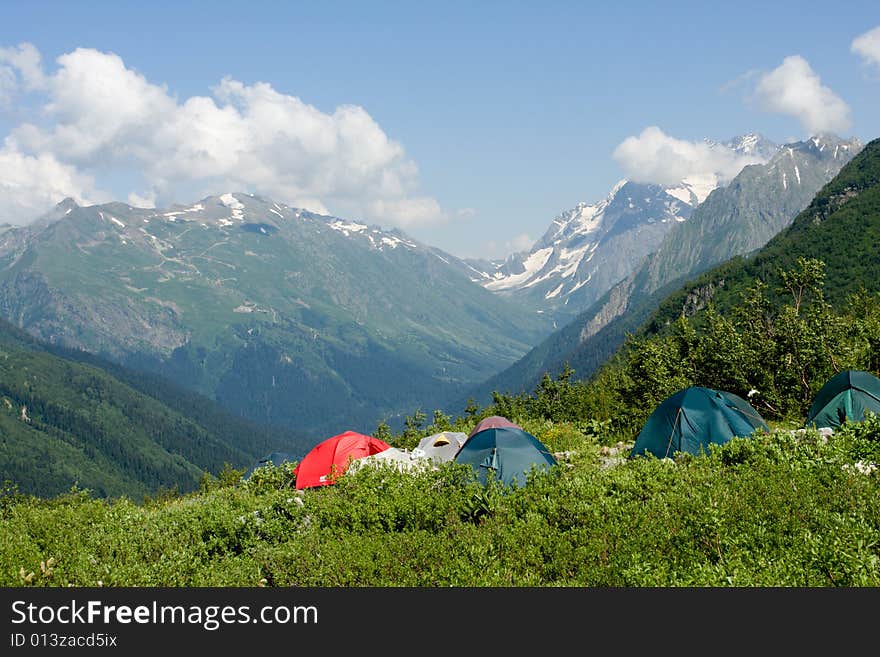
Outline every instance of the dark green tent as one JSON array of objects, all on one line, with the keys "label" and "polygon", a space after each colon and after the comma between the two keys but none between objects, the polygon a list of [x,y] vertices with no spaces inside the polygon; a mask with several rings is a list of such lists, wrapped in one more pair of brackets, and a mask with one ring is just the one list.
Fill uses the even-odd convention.
[{"label": "dark green tent", "polygon": [[735,394],[703,387],[695,386],[678,391],[660,403],[647,420],[637,438],[630,454],[630,458],[652,454],[660,458],[673,458],[676,452],[695,454],[708,451],[708,444],[724,444],[732,438],[749,436],[755,430],[759,428],[769,431],[769,427],[757,411],[746,401]]},{"label": "dark green tent", "polygon": [[557,465],[557,461],[547,448],[536,437],[517,427],[496,427],[482,430],[476,433],[465,442],[456,454],[454,462],[470,464],[481,484],[486,485],[491,474],[506,486],[525,486],[528,472],[533,468],[542,469]]},{"label": "dark green tent", "polygon": [[806,426],[838,428],[846,419],[857,422],[863,420],[866,409],[880,415],[880,379],[866,371],[848,370],[839,373],[828,380],[818,392],[808,413]]}]

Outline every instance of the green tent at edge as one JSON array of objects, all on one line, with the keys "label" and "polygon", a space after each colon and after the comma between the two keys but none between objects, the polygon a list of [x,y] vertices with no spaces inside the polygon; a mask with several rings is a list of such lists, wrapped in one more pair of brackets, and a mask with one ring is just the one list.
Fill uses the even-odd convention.
[{"label": "green tent at edge", "polygon": [[517,427],[500,427],[481,430],[466,440],[454,458],[454,462],[470,464],[480,484],[486,485],[490,476],[495,478],[506,486],[522,486],[526,484],[528,473],[533,469],[545,469],[557,465],[557,461],[544,444],[533,435]]},{"label": "green tent at edge", "polygon": [[747,437],[757,429],[769,430],[768,426],[758,412],[746,401],[735,394],[703,387],[695,386],[678,391],[659,404],[644,424],[630,453],[630,458],[652,454],[659,458],[673,458],[676,452],[695,454],[708,451],[708,444],[724,444],[734,437]]},{"label": "green tent at edge", "polygon": [[880,379],[872,374],[857,370],[847,370],[839,373],[827,381],[816,395],[809,411],[805,424],[808,426],[837,428],[847,419],[856,422],[864,419],[866,409],[880,416]]}]

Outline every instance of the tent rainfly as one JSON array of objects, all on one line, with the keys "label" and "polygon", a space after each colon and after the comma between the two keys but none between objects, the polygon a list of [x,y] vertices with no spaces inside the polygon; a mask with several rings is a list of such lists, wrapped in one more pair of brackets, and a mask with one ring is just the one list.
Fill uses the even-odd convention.
[{"label": "tent rainfly", "polygon": [[347,469],[352,461],[389,449],[390,445],[379,439],[352,431],[346,431],[323,441],[314,447],[302,460],[294,470],[296,477],[296,489],[302,489],[333,484]]},{"label": "tent rainfly", "polygon": [[522,428],[503,416],[494,415],[484,418],[477,423],[468,436],[469,438],[473,436],[477,433],[483,430],[493,428],[501,428],[505,427],[521,429]]},{"label": "tent rainfly", "polygon": [[854,370],[847,370],[839,373],[828,380],[816,395],[809,411],[805,425],[820,428],[826,427],[836,429],[847,420],[857,422],[863,420],[867,411],[880,415],[880,379],[869,372]]},{"label": "tent rainfly", "polygon": [[483,430],[471,436],[460,449],[454,459],[455,463],[465,463],[471,466],[479,482],[485,486],[490,478],[495,478],[506,486],[521,486],[526,484],[528,473],[534,469],[547,469],[557,465],[557,461],[544,444],[534,436],[518,427],[497,427]]},{"label": "tent rainfly", "polygon": [[427,457],[436,462],[445,462],[452,461],[460,448],[468,438],[467,434],[460,432],[445,431],[422,438],[413,452]]},{"label": "tent rainfly", "polygon": [[708,444],[724,444],[734,437],[748,437],[758,428],[769,431],[769,427],[757,411],[746,401],[735,394],[704,387],[695,386],[678,391],[659,404],[645,422],[630,453],[630,458],[652,454],[658,458],[673,458],[676,452],[695,454],[708,451]]}]

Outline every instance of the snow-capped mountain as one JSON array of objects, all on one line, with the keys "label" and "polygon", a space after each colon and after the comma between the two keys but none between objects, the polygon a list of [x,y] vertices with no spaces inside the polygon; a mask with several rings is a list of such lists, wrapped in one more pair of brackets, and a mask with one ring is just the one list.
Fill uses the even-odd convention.
[{"label": "snow-capped mountain", "polygon": [[[806,140],[782,145],[766,163],[745,167],[727,184],[715,190],[693,212],[687,221],[673,225],[657,249],[627,276],[615,284],[594,303],[510,368],[473,389],[463,392],[463,398],[490,399],[492,391],[531,391],[545,372],[559,372],[565,363],[573,367],[580,377],[587,378],[625,341],[626,335],[642,325],[666,295],[690,277],[737,256],[747,256],[784,231],[824,188],[864,147],[857,138],[845,139],[829,134],[820,134]],[[704,301],[697,293],[691,302],[698,305]]]},{"label": "snow-capped mountain", "polygon": [[[543,313],[549,313],[562,320],[576,315],[595,301],[616,283],[632,272],[648,254],[657,249],[670,229],[688,219],[695,208],[701,204],[713,190],[727,182],[718,175],[710,173],[686,178],[674,185],[664,186],[621,180],[611,190],[606,198],[594,204],[581,203],[554,218],[545,234],[526,252],[516,253],[501,261],[490,262],[469,260],[472,278],[493,292],[518,298]],[[708,142],[711,148],[723,148],[754,162],[763,162],[779,148],[760,135],[749,134],[721,143]]]},{"label": "snow-capped mountain", "polygon": [[402,234],[348,219],[316,214],[248,194],[227,193],[161,209],[114,203],[82,207],[67,199],[33,225],[0,227],[0,315],[44,341],[97,354],[129,366],[159,373],[211,398],[244,417],[301,430],[332,431],[349,425],[370,430],[383,416],[393,421],[416,408],[442,403],[443,397],[496,371],[501,363],[512,362],[552,328],[547,318],[521,311],[521,307],[484,289],[461,273],[465,266],[451,255]]}]

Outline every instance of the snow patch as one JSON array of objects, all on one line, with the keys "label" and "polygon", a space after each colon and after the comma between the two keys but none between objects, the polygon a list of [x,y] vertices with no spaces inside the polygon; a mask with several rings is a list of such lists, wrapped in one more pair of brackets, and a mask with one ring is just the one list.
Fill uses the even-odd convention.
[{"label": "snow patch", "polygon": [[[577,249],[562,249],[559,256],[560,266],[556,270],[562,278],[568,278],[574,275],[582,261],[589,261],[599,243],[591,243]],[[589,255],[586,254],[590,251]]]},{"label": "snow patch", "polygon": [[544,267],[553,252],[553,247],[546,247],[530,254],[523,263],[524,271],[518,274],[514,274],[509,276],[502,276],[492,281],[486,285],[486,288],[492,290],[501,290],[514,288],[527,281]]},{"label": "snow patch", "polygon": [[220,200],[223,205],[231,209],[236,209],[240,210],[244,208],[244,205],[239,201],[230,193],[226,193],[220,196]]},{"label": "snow patch", "polygon": [[690,205],[691,201],[691,194],[689,188],[683,187],[670,188],[665,190],[667,194],[681,201]]},{"label": "snow patch", "polygon": [[366,225],[350,222],[346,222],[339,220],[329,224],[329,227],[342,233],[348,237],[351,232],[358,233],[367,229]]},{"label": "snow patch", "polygon": [[282,214],[273,208],[268,209],[275,214],[283,219],[284,218]]},{"label": "snow patch", "polygon": [[386,236],[382,235],[381,240],[382,244],[395,248],[400,245],[407,246],[411,248],[416,248],[416,244],[393,236]]},{"label": "snow patch", "polygon": [[613,186],[607,198],[611,198],[615,196],[620,190],[628,181],[627,179],[621,179]]},{"label": "snow patch", "polygon": [[685,186],[689,188],[696,198],[697,204],[702,203],[714,189],[718,188],[719,182],[718,177],[713,173],[708,174],[692,176],[685,178],[682,182]]},{"label": "snow patch", "polygon": [[589,274],[587,278],[581,281],[574,286],[568,293],[569,295],[573,293],[585,285],[591,280],[592,274]]},{"label": "snow patch", "polygon": [[801,180],[798,167],[795,164],[794,170],[796,174],[798,184],[800,185],[801,184]]},{"label": "snow patch", "polygon": [[544,299],[550,299],[556,297],[560,293],[562,289],[564,284],[560,283],[554,290],[545,294]]},{"label": "snow patch", "polygon": [[222,204],[231,210],[231,218],[234,220],[242,220],[244,217],[243,211],[245,206],[230,193],[226,193],[220,196],[220,200]]}]

